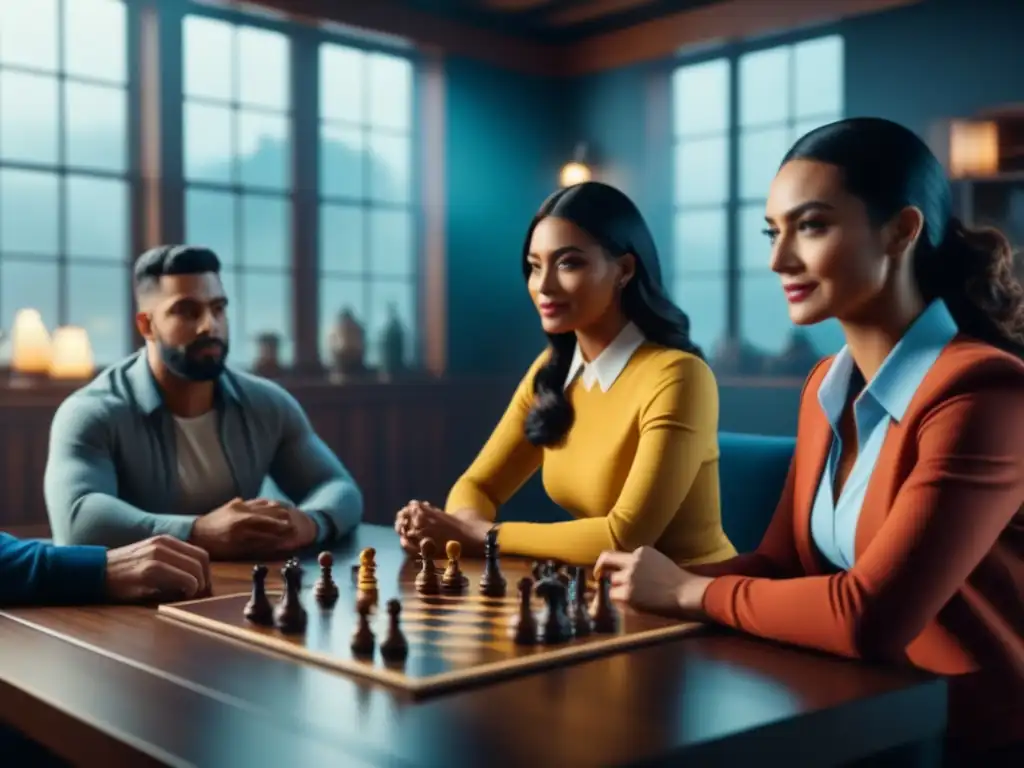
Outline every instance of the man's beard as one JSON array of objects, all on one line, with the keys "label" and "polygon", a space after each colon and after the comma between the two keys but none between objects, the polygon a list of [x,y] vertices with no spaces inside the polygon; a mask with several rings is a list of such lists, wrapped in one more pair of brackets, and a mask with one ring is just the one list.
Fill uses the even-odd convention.
[{"label": "man's beard", "polygon": [[[227,342],[209,337],[200,337],[185,346],[175,346],[164,343],[157,334],[154,334],[161,359],[170,372],[179,378],[197,382],[214,380],[220,376],[225,367],[229,346]],[[220,357],[212,357],[201,354],[210,349],[220,349]]]}]

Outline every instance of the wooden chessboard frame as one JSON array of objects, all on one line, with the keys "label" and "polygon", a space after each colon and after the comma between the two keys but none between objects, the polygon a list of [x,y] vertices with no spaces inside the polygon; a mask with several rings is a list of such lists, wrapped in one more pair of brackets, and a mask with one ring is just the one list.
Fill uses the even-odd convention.
[{"label": "wooden chessboard frame", "polygon": [[[279,653],[339,672],[351,674],[391,686],[417,697],[494,681],[519,674],[583,661],[688,635],[705,626],[698,623],[667,620],[665,625],[623,633],[607,634],[593,633],[585,638],[555,645],[536,644],[531,653],[422,677],[411,677],[401,671],[402,663],[390,663],[379,659],[379,644],[372,658],[345,657],[309,649],[293,640],[302,635],[283,635],[257,628],[230,624],[196,614],[188,610],[190,606],[218,601],[236,601],[243,605],[250,595],[246,592],[205,598],[158,606],[158,615],[183,623],[212,635],[231,638],[248,646]],[[494,599],[471,593],[462,595],[432,595],[430,600],[487,602],[505,605],[518,604],[518,594]],[[268,599],[280,598],[281,590],[267,590]]]}]

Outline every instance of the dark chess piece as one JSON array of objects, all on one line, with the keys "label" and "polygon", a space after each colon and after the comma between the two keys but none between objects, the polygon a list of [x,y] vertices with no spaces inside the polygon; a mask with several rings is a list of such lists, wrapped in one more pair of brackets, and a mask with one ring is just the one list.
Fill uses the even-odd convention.
[{"label": "dark chess piece", "polygon": [[301,567],[290,561],[282,570],[282,574],[284,581],[284,589],[281,600],[274,610],[274,625],[282,632],[287,634],[300,633],[305,630],[307,619],[307,613],[301,603],[300,597],[302,573]]},{"label": "dark chess piece", "polygon": [[369,619],[372,603],[367,600],[362,600],[357,603],[357,609],[359,617],[357,627],[352,636],[350,647],[353,653],[358,656],[372,656],[376,643],[375,636],[369,623]]},{"label": "dark chess piece", "polygon": [[618,631],[619,623],[619,615],[617,610],[610,598],[610,577],[606,574],[602,574],[599,579],[597,592],[590,611],[590,616],[593,623],[593,632],[611,634]]},{"label": "dark chess piece", "polygon": [[536,619],[532,611],[531,601],[533,585],[533,580],[529,577],[522,577],[518,583],[518,590],[520,598],[519,609],[515,622],[513,639],[516,645],[533,645],[537,643],[538,637],[538,629]]},{"label": "dark chess piece", "polygon": [[436,552],[434,540],[425,537],[420,543],[421,569],[415,580],[415,585],[417,592],[423,595],[438,595],[441,590],[440,580],[434,560]]},{"label": "dark chess piece", "polygon": [[448,563],[441,580],[441,587],[443,592],[451,594],[462,594],[468,586],[468,580],[461,571],[459,560],[461,556],[461,545],[459,541],[451,540],[446,543],[446,555],[448,559]]},{"label": "dark chess piece", "polygon": [[266,593],[265,584],[268,568],[264,565],[255,565],[252,572],[252,594],[244,609],[243,615],[248,621],[260,625],[269,626],[273,624],[273,609]]},{"label": "dark chess piece", "polygon": [[592,630],[592,624],[586,603],[586,570],[582,567],[576,567],[573,572],[572,585],[570,593],[569,616],[573,628],[573,632],[576,637],[583,637],[589,635]]},{"label": "dark chess piece", "polygon": [[534,582],[538,582],[546,576],[546,565],[540,561],[533,561],[531,567],[531,575]]},{"label": "dark chess piece", "polygon": [[382,658],[389,662],[399,662],[404,660],[408,655],[409,650],[407,641],[401,629],[400,624],[401,602],[395,598],[387,601],[387,610],[389,618],[388,631],[385,640],[381,643],[380,650]]},{"label": "dark chess piece", "polygon": [[338,599],[339,591],[332,575],[333,555],[329,552],[322,552],[317,559],[321,569],[320,576],[314,587],[314,595],[320,605],[326,608],[332,607]]},{"label": "dark chess piece", "polygon": [[502,597],[506,595],[507,587],[507,582],[500,569],[500,557],[499,546],[497,542],[497,530],[491,529],[487,534],[485,540],[485,567],[479,585],[481,594],[488,597]]},{"label": "dark chess piece", "polygon": [[542,617],[540,636],[543,643],[549,645],[564,643],[570,640],[573,635],[572,625],[568,615],[568,591],[564,582],[559,578],[556,573],[545,578],[537,585],[536,594],[546,602],[546,609]]}]

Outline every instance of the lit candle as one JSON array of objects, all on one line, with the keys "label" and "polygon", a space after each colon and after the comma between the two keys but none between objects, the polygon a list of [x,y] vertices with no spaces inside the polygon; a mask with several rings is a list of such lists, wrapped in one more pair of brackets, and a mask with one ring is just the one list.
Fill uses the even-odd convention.
[{"label": "lit candle", "polygon": [[45,375],[49,370],[52,354],[52,348],[50,336],[39,312],[34,309],[20,309],[16,314],[11,334],[12,353],[11,358],[11,369],[20,374],[33,375]]},{"label": "lit candle", "polygon": [[88,334],[84,328],[72,326],[64,326],[57,329],[54,334],[52,359],[49,371],[51,377],[57,379],[85,379],[91,377],[95,369],[92,350]]}]

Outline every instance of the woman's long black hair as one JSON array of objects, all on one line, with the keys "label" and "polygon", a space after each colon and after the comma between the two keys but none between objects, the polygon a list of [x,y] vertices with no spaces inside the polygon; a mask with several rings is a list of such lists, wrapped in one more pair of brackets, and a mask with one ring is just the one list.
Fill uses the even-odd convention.
[{"label": "woman's long black hair", "polygon": [[[522,266],[524,277],[528,279],[531,272],[528,256],[533,232],[539,222],[550,216],[569,221],[588,234],[603,247],[612,259],[632,254],[636,260],[635,274],[621,291],[622,310],[650,342],[703,357],[700,349],[691,341],[689,318],[669,297],[664,287],[658,253],[648,226],[634,203],[618,189],[603,183],[591,181],[558,190],[545,201],[531,223],[523,245]],[[538,370],[533,383],[535,398],[525,424],[525,434],[533,445],[555,446],[563,439],[573,423],[574,413],[563,389],[575,348],[576,338],[574,331],[561,334],[548,334],[551,356]]]}]

